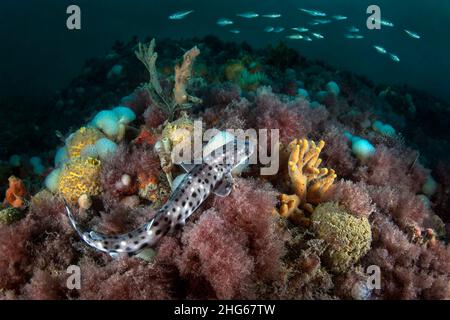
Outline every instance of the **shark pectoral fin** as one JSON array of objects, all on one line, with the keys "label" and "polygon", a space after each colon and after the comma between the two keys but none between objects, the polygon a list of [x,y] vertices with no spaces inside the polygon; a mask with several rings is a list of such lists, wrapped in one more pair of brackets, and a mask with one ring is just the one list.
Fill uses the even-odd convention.
[{"label": "shark pectoral fin", "polygon": [[104,239],[104,236],[94,231],[90,231],[89,234],[90,237],[95,241],[100,241]]},{"label": "shark pectoral fin", "polygon": [[180,163],[179,165],[187,172],[191,171],[192,169],[195,165],[195,164]]},{"label": "shark pectoral fin", "polygon": [[228,196],[231,192],[234,181],[233,176],[232,178],[231,174],[227,174],[223,179],[216,187],[213,191],[213,193],[217,195],[217,196],[224,197]]}]

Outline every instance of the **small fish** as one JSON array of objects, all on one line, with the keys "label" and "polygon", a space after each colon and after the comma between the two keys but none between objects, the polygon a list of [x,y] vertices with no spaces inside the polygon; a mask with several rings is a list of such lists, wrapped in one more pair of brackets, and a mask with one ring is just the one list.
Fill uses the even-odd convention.
[{"label": "small fish", "polygon": [[300,34],[294,34],[286,36],[286,38],[293,40],[298,40],[303,39],[303,36]]},{"label": "small fish", "polygon": [[309,25],[314,26],[321,24],[320,23],[316,21],[312,21],[308,23]]},{"label": "small fish", "polygon": [[420,39],[421,37],[418,33],[405,29],[403,30],[411,37],[415,39]]},{"label": "small fish", "polygon": [[217,25],[221,26],[225,26],[230,25],[235,23],[231,20],[226,18],[221,18],[217,20]]},{"label": "small fish", "polygon": [[319,39],[323,39],[325,37],[323,35],[319,33],[313,33],[315,32],[311,33],[315,38]]},{"label": "small fish", "polygon": [[300,27],[295,27],[290,29],[301,33],[309,31],[309,30],[308,28]]},{"label": "small fish", "polygon": [[331,20],[327,19],[316,19],[312,22],[315,22],[319,24],[328,24],[332,22]]},{"label": "small fish", "polygon": [[233,29],[229,30],[229,32],[235,34],[239,34],[240,32],[240,30],[236,29]]},{"label": "small fish", "polygon": [[400,62],[400,58],[396,55],[392,53],[389,53],[389,55],[391,59],[392,60],[396,62]]},{"label": "small fish", "polygon": [[319,16],[323,17],[326,16],[326,13],[316,10],[310,10],[301,8],[298,10],[300,10],[312,16]]},{"label": "small fish", "polygon": [[259,17],[259,14],[254,12],[246,12],[242,13],[238,13],[237,16],[244,18],[250,19]]},{"label": "small fish", "polygon": [[378,19],[372,18],[372,21],[379,23],[381,25],[389,27],[394,27],[394,23],[388,20],[384,19]]},{"label": "small fish", "polygon": [[274,32],[276,33],[280,33],[286,29],[283,27],[275,27],[273,31]]},{"label": "small fish", "polygon": [[348,32],[355,33],[360,32],[360,29],[354,26],[351,26],[347,28]]},{"label": "small fish", "polygon": [[333,16],[332,17],[332,18],[338,21],[349,19],[345,16],[341,15],[335,15]]},{"label": "small fish", "polygon": [[303,40],[310,42],[313,41],[312,38],[311,38],[308,36],[304,36]]},{"label": "small fish", "polygon": [[262,17],[269,18],[279,18],[283,15],[277,13],[274,13],[270,14],[266,14],[262,15]]},{"label": "small fish", "polygon": [[188,11],[182,11],[176,12],[170,15],[169,18],[171,20],[180,20],[186,17],[188,15],[195,11],[194,10],[190,10]]},{"label": "small fish", "polygon": [[363,39],[364,37],[363,35],[355,34],[345,34],[345,37],[348,39]]},{"label": "small fish", "polygon": [[273,31],[274,31],[274,27],[270,26],[268,26],[264,28],[264,32],[268,32],[269,33]]},{"label": "small fish", "polygon": [[379,53],[383,54],[387,54],[387,50],[384,48],[380,46],[375,45],[373,46]]}]

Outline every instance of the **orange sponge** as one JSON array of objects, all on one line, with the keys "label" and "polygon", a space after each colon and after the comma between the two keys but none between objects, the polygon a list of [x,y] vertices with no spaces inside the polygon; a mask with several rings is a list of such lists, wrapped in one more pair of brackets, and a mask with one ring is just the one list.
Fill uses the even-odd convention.
[{"label": "orange sponge", "polygon": [[24,198],[27,192],[23,182],[21,179],[14,177],[16,176],[12,176],[8,179],[9,183],[9,187],[6,192],[5,203],[7,203],[11,206],[15,208],[18,208],[23,206],[24,202]]}]

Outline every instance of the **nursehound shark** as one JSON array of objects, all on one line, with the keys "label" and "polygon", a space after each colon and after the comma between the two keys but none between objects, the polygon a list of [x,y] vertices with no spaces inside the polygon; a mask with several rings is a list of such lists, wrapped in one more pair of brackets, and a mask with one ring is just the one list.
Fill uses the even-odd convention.
[{"label": "nursehound shark", "polygon": [[234,169],[248,161],[255,148],[253,142],[235,139],[216,149],[204,157],[200,164],[180,164],[188,172],[173,192],[166,203],[158,210],[153,218],[140,227],[127,233],[111,236],[98,233],[94,231],[83,231],[77,223],[70,208],[66,203],[65,207],[71,224],[82,239],[90,246],[98,250],[109,254],[113,257],[124,255],[131,256],[148,247],[152,247],[169,232],[180,229],[192,214],[208,197],[212,193],[222,197],[229,195],[234,183],[232,173]]}]

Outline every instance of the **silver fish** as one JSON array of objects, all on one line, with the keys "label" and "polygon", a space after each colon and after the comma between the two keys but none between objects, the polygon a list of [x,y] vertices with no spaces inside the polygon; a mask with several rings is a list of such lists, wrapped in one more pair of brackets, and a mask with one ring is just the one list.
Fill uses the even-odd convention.
[{"label": "silver fish", "polygon": [[392,53],[389,53],[389,57],[392,58],[390,59],[396,62],[400,62],[400,58],[396,55]]},{"label": "silver fish", "polygon": [[229,32],[235,34],[239,34],[240,32],[240,30],[236,29],[233,29],[229,30]]},{"label": "silver fish", "polygon": [[313,41],[311,37],[307,36],[304,36],[303,40],[310,42]]},{"label": "silver fish", "polygon": [[283,15],[277,13],[274,13],[270,14],[266,14],[262,15],[262,17],[269,18],[279,18]]},{"label": "silver fish", "polygon": [[248,160],[255,150],[255,146],[252,142],[235,139],[218,148],[204,158],[203,163],[194,165],[186,164],[182,166],[188,173],[173,192],[165,205],[158,210],[155,216],[142,226],[130,232],[114,236],[105,235],[92,231],[83,231],[77,223],[69,206],[65,205],[66,211],[71,224],[82,239],[90,246],[98,250],[110,254],[113,258],[122,255],[132,255],[148,247],[152,247],[164,236],[170,231],[180,229],[191,215],[208,197],[212,193],[224,197],[230,194],[233,184],[232,170]]},{"label": "silver fish", "polygon": [[405,29],[403,30],[411,37],[415,39],[420,39],[421,37],[418,33]]},{"label": "silver fish", "polygon": [[246,12],[242,13],[238,13],[237,16],[244,18],[250,19],[259,17],[259,14],[254,12]]},{"label": "silver fish", "polygon": [[347,28],[348,32],[355,33],[360,32],[360,29],[354,26],[351,26]]},{"label": "silver fish", "polygon": [[312,16],[318,16],[322,17],[326,16],[326,13],[316,10],[311,10],[300,8],[298,9]]},{"label": "silver fish", "polygon": [[394,27],[394,23],[388,20],[384,19],[378,19],[372,18],[372,21],[379,23],[381,25],[389,27]]},{"label": "silver fish", "polygon": [[345,16],[341,15],[335,15],[333,16],[332,17],[332,18],[338,21],[349,19]]},{"label": "silver fish", "polygon": [[309,31],[309,30],[308,28],[300,27],[295,27],[290,29],[301,33]]},{"label": "silver fish", "polygon": [[380,46],[375,45],[373,46],[377,51],[378,52],[382,54],[386,54],[387,52],[388,51],[384,48]]},{"label": "silver fish", "polygon": [[221,18],[219,19],[218,19],[216,23],[217,23],[217,25],[221,26],[225,26],[230,25],[235,23],[231,20],[226,18]]},{"label": "silver fish", "polygon": [[300,34],[294,34],[286,36],[286,38],[293,40],[298,40],[303,39],[303,36]]},{"label": "silver fish", "polygon": [[311,33],[315,38],[319,39],[323,39],[325,37],[323,35],[319,33],[313,33],[315,32]]},{"label": "silver fish", "polygon": [[274,32],[276,33],[280,33],[286,29],[283,27],[275,27],[273,31]]},{"label": "silver fish", "polygon": [[364,37],[363,35],[355,34],[345,34],[345,37],[348,39],[363,39]]},{"label": "silver fish", "polygon": [[332,20],[326,19],[316,19],[312,22],[314,23],[314,22],[318,24],[328,24],[332,22]]},{"label": "silver fish", "polygon": [[182,11],[176,12],[170,15],[169,18],[171,20],[180,20],[182,19],[193,12],[195,11],[193,10],[189,10],[187,11]]},{"label": "silver fish", "polygon": [[270,26],[268,26],[264,28],[264,32],[268,32],[269,33],[273,31],[274,31],[274,27]]}]

